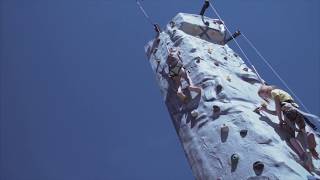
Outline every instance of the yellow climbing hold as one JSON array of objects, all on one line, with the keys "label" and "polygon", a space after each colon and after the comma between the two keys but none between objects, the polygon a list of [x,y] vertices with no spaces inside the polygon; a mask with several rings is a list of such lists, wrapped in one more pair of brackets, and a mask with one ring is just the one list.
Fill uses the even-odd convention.
[{"label": "yellow climbing hold", "polygon": [[212,54],[212,51],[214,51],[210,48],[208,48],[208,53],[211,54]]}]

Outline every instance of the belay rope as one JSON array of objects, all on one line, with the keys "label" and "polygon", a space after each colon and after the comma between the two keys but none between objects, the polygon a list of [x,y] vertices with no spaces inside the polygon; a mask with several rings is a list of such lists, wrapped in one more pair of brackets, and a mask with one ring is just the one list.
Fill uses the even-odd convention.
[{"label": "belay rope", "polygon": [[[143,6],[142,5],[139,0],[136,0],[136,3],[139,8],[149,23],[156,29],[159,34],[161,31],[158,25],[155,23],[154,22],[145,10]],[[165,45],[168,53],[170,53],[169,49],[165,41],[164,43]]]},{"label": "belay rope", "polygon": [[285,81],[286,80],[283,80],[279,74],[267,60],[254,45],[245,35],[246,34],[241,34],[243,35],[243,39],[247,42],[258,55],[263,61],[271,70],[275,75],[283,84],[297,100],[308,113],[311,113],[309,109],[305,106],[301,99],[294,93]]},{"label": "belay rope", "polygon": [[[244,56],[247,61],[250,65],[262,84],[265,84],[264,80],[263,80],[254,66],[252,62],[248,57],[247,55],[241,47],[237,41],[233,36],[231,36],[232,38],[241,52]],[[227,31],[230,35],[233,34],[231,32],[221,17],[218,12],[211,3],[209,5],[220,20],[223,21]]]},{"label": "belay rope", "polygon": [[[308,113],[311,113],[309,109],[306,107],[302,101],[294,92],[289,86],[286,82],[273,67],[267,60],[260,52],[252,42],[247,38],[243,32],[241,32],[243,38],[257,54],[274,74],[289,91],[294,97],[302,106]],[[265,84],[255,67],[239,44],[235,38],[233,38],[234,41],[240,50],[243,55],[250,65],[258,77],[262,84]],[[212,4],[210,2],[210,6],[214,12],[220,20],[223,20],[218,12]],[[231,32],[227,26],[228,25],[224,24],[226,28],[227,32],[231,34]]]},{"label": "belay rope", "polygon": [[[310,111],[307,107],[302,101],[293,91],[286,82],[272,66],[267,60],[254,45],[246,36],[242,31],[242,36],[243,38],[257,54],[270,69],[272,72],[281,82],[290,92],[294,97],[302,106],[308,113],[312,113]],[[235,38],[233,38],[234,41],[239,48],[241,52],[247,60],[259,78],[261,82],[261,83],[265,84],[255,67],[239,44]],[[210,2],[210,6],[219,19],[222,20],[221,16],[211,3]],[[224,24],[228,33],[232,34],[226,24]]]},{"label": "belay rope", "polygon": [[146,19],[147,19],[150,24],[154,26],[155,24],[145,10],[142,5],[139,1],[140,0],[136,0],[136,2],[141,11],[144,15]]}]

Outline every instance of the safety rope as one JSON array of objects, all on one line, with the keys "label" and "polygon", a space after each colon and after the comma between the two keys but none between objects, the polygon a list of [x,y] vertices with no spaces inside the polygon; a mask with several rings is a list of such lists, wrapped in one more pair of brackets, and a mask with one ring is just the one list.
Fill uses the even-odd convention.
[{"label": "safety rope", "polygon": [[[155,23],[154,22],[148,14],[143,6],[140,2],[139,0],[136,0],[136,3],[139,8],[143,14],[144,16],[147,20],[153,27],[157,29],[157,33],[158,32],[160,33],[161,31],[157,24]],[[170,53],[169,49],[166,43],[166,42],[164,43],[168,53]]]},{"label": "safety rope", "polygon": [[[242,31],[241,33],[242,35],[245,40],[254,50],[258,55],[271,70],[276,76],[290,92],[294,97],[302,106],[308,113],[312,113],[310,111],[302,101],[293,91],[288,85],[286,82],[279,74],[260,52],[254,45],[245,35]],[[253,64],[248,57],[235,38],[232,37],[234,41],[238,47],[253,69],[257,75],[261,82],[261,83],[265,84],[258,72],[255,68]],[[214,12],[220,20],[223,20],[218,12],[212,4],[210,2],[210,6]],[[229,34],[231,34],[231,32],[227,26],[228,25],[224,24]]]},{"label": "safety rope", "polygon": [[[239,49],[240,49],[241,53],[243,54],[245,58],[252,68],[255,73],[259,79],[259,81],[263,84],[265,83],[264,80],[263,80],[254,66],[252,62],[248,57],[247,55],[241,47],[237,41],[233,36],[231,36],[234,41]],[[224,24],[226,28],[226,29],[230,35],[232,34],[225,22],[225,20],[224,22],[223,20],[218,12],[212,4],[211,2],[210,5],[210,6],[219,19],[221,20],[225,23]]]},{"label": "safety rope", "polygon": [[271,70],[276,76],[290,92],[292,94],[308,113],[311,113],[307,107],[306,107],[302,101],[293,91],[286,82],[273,67],[267,60],[260,52],[256,47],[247,37],[243,32],[242,35],[244,39],[252,48],[258,55],[263,61]]},{"label": "safety rope", "polygon": [[136,0],[136,2],[141,11],[145,17],[152,26],[154,26],[155,22],[154,24],[152,20],[145,10],[142,5],[139,1],[140,0]]}]

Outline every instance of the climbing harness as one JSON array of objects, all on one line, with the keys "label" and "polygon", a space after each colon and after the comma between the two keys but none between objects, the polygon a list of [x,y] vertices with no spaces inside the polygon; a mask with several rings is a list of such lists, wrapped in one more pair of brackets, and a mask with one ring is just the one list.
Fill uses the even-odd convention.
[{"label": "climbing harness", "polygon": [[170,67],[169,65],[169,76],[171,77],[175,77],[180,75],[181,71],[181,70],[183,67],[182,63],[176,62],[178,63]]}]

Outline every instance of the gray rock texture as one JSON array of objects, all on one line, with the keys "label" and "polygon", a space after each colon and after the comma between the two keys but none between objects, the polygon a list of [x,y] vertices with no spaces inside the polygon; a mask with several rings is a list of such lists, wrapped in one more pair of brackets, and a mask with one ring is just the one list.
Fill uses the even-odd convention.
[{"label": "gray rock texture", "polygon": [[[220,45],[225,35],[222,27],[212,19],[206,18],[205,20],[210,22],[210,26],[206,27],[203,23],[200,16],[188,14],[179,13],[165,29],[159,36],[160,42],[153,40],[146,45],[145,50],[157,80],[166,105],[177,133],[182,144],[187,158],[196,179],[203,180],[215,180],[219,179],[228,180],[262,180],[266,179],[295,180],[302,180],[311,175],[300,163],[299,158],[286,141],[286,133],[277,128],[278,118],[270,115],[258,115],[252,111],[263,101],[257,94],[258,89],[261,85],[257,76],[244,62],[239,55],[226,45]],[[184,90],[189,97],[184,104],[177,96],[175,91],[177,87],[173,81],[168,75],[168,66],[166,62],[168,51],[171,47],[180,51],[183,64],[194,84],[202,88],[202,95]],[[253,165],[257,160],[265,164],[262,172],[258,173],[254,171]],[[318,160],[313,160],[315,167],[319,166]],[[182,86],[186,87],[187,83],[182,80]],[[231,156],[235,155],[234,161]]]}]

